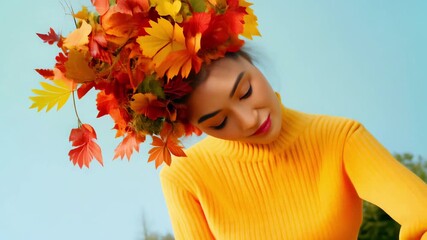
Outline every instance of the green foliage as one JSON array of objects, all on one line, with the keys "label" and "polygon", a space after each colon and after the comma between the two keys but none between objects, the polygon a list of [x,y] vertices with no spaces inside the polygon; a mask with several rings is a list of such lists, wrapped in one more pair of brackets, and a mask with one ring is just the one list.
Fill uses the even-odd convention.
[{"label": "green foliage", "polygon": [[[400,225],[396,222],[380,208],[374,205],[364,201],[363,210],[363,222],[360,230],[358,240],[397,240],[399,235]],[[406,153],[404,154],[395,154],[395,158],[413,172],[426,182],[427,182],[427,160],[420,157],[415,161],[412,154]]]}]

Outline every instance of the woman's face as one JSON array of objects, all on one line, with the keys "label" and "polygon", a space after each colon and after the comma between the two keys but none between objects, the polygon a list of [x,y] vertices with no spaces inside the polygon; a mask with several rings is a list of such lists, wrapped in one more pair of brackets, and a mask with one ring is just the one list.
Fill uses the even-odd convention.
[{"label": "woman's face", "polygon": [[201,84],[196,87],[187,102],[189,109],[189,115],[191,123],[207,134],[217,138],[240,141],[249,143],[264,144],[269,143],[277,138],[280,132],[281,126],[281,106],[279,100],[268,82],[259,70],[252,64],[242,57],[234,58],[227,57],[216,61],[209,66],[207,78],[203,80]]}]

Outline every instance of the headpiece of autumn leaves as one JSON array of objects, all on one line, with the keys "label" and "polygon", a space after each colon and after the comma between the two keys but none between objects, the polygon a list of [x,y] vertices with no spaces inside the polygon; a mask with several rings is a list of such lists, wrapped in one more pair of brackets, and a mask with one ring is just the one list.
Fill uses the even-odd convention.
[{"label": "headpiece of autumn leaves", "polygon": [[[47,81],[41,82],[42,89],[33,89],[34,96],[30,97],[33,103],[30,108],[47,111],[56,106],[58,111],[72,95],[75,108],[75,91],[79,99],[92,89],[98,91],[96,101],[98,117],[109,115],[115,122],[116,137],[122,137],[122,141],[115,150],[115,158],[130,158],[134,150],[139,151],[139,145],[146,140],[146,134],[151,136],[153,146],[149,152],[149,161],[155,161],[156,168],[164,162],[170,166],[171,154],[185,157],[179,138],[193,133],[200,134],[200,131],[185,120],[185,107],[179,100],[192,91],[187,78],[191,74],[195,74],[200,71],[202,64],[225,56],[226,52],[237,52],[245,42],[238,37],[241,35],[249,39],[258,34],[257,19],[246,0],[90,0],[97,12],[91,12],[85,6],[78,13],[73,13],[76,29],[65,37],[57,33],[51,28],[47,34],[36,34],[46,43],[57,46],[60,50],[53,69],[36,69]],[[103,160],[100,147],[95,141],[97,137],[94,128],[88,124],[82,123],[76,111],[78,127],[71,130],[69,139],[72,143],[73,148],[69,153],[70,160],[75,164],[88,167],[94,158],[103,166]]]}]

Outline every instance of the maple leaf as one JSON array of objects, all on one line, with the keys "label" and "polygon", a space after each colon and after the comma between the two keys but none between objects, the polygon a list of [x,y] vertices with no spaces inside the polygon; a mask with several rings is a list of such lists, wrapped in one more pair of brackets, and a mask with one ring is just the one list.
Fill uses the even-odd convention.
[{"label": "maple leaf", "polygon": [[197,33],[195,37],[188,37],[186,40],[186,48],[182,50],[171,52],[161,64],[156,67],[156,71],[160,76],[164,76],[166,72],[169,80],[180,73],[183,78],[187,78],[192,68],[196,73],[201,69],[202,60],[197,54],[200,48],[201,33]]},{"label": "maple leaf", "polygon": [[60,40],[60,37],[51,27],[50,30],[47,34],[35,33],[45,42],[43,43],[47,43],[51,45]]},{"label": "maple leaf", "polygon": [[35,69],[36,73],[37,72],[46,79],[53,80],[55,75],[54,71],[50,69]]},{"label": "maple leaf", "polygon": [[181,50],[185,48],[185,40],[183,32],[183,28],[176,24],[172,25],[172,23],[166,19],[160,18],[157,23],[153,21],[150,21],[151,28],[144,28],[148,34],[147,36],[142,36],[138,37],[136,41],[139,43],[143,54],[147,57],[153,58],[153,62],[157,65],[161,64],[169,54],[170,52],[175,51]]},{"label": "maple leaf", "polygon": [[164,86],[164,93],[168,95],[167,99],[173,100],[182,98],[183,97],[188,94],[192,91],[192,87],[190,86],[188,82],[186,82],[181,78],[178,77],[171,80]]},{"label": "maple leaf", "polygon": [[229,5],[229,8],[225,14],[221,15],[221,17],[225,19],[223,20],[228,23],[229,32],[235,35],[237,35],[243,32],[244,26],[244,17],[246,14],[245,8],[240,6],[239,7],[237,3],[235,7],[230,7]]},{"label": "maple leaf", "polygon": [[82,23],[80,27],[69,34],[64,41],[63,46],[68,49],[71,49],[75,48],[80,49],[82,48],[89,43],[89,34],[90,34],[92,30],[92,26],[85,21],[81,21]]},{"label": "maple leaf", "polygon": [[105,14],[109,9],[110,5],[109,0],[91,0],[91,2],[95,7],[95,8],[97,11],[101,16]]},{"label": "maple leaf", "polygon": [[183,147],[179,145],[179,144],[178,140],[171,135],[169,135],[165,140],[161,138],[154,136],[152,136],[153,141],[152,143],[153,147],[149,152],[149,157],[148,162],[155,161],[155,167],[158,168],[163,162],[170,166],[171,162],[171,154],[172,154],[179,157],[187,156],[186,155],[182,149]]},{"label": "maple leaf", "polygon": [[94,71],[93,69],[89,67],[89,63],[85,54],[86,53],[80,52],[79,51],[72,49],[68,54],[68,58],[66,62],[65,63],[65,76],[70,79],[71,79],[77,83],[82,83],[91,81],[95,80],[96,76]]},{"label": "maple leaf", "polygon": [[133,101],[130,102],[130,106],[132,110],[139,114],[142,114],[153,120],[155,120],[166,115],[166,105],[162,102],[157,99],[157,96],[151,93],[138,93],[133,95]]},{"label": "maple leaf", "polygon": [[126,135],[122,141],[117,147],[115,150],[115,154],[113,159],[115,159],[119,157],[123,159],[125,155],[129,161],[134,150],[138,152],[139,152],[139,144],[145,141],[145,136],[143,135],[138,134],[134,132],[131,132]]},{"label": "maple leaf", "polygon": [[73,83],[67,80],[62,79],[53,80],[53,85],[44,82],[40,82],[40,83],[44,90],[34,89],[31,91],[37,95],[29,98],[34,102],[29,109],[37,107],[39,111],[46,107],[46,112],[56,105],[58,110],[65,104],[74,88],[73,87]]},{"label": "maple leaf", "polygon": [[239,0],[239,4],[242,6],[246,7],[246,11],[247,13],[244,17],[244,29],[242,35],[247,38],[249,39],[253,39],[252,36],[261,36],[260,32],[258,30],[257,26],[258,26],[256,14],[255,16],[253,9],[249,7],[252,5],[252,4],[243,0]]},{"label": "maple leaf", "polygon": [[89,168],[90,162],[95,158],[103,167],[103,161],[101,152],[101,148],[99,146],[95,141],[97,137],[95,131],[91,125],[87,124],[82,124],[79,128],[75,128],[70,131],[69,141],[72,142],[73,149],[69,151],[69,156],[74,165],[78,164],[81,169],[83,165]]}]

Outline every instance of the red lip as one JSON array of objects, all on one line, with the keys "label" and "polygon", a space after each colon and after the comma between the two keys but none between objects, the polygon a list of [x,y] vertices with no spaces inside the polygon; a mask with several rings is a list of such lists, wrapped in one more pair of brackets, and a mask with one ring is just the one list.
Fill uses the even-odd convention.
[{"label": "red lip", "polygon": [[270,116],[269,114],[267,118],[258,129],[253,135],[257,135],[265,133],[269,130],[271,126],[271,121]]}]

